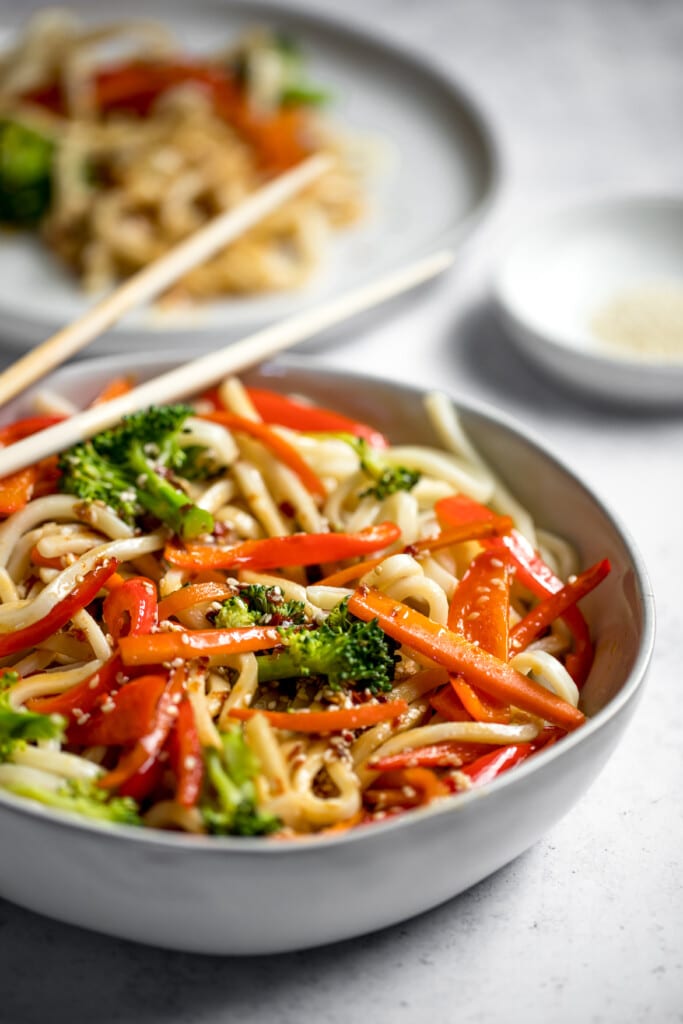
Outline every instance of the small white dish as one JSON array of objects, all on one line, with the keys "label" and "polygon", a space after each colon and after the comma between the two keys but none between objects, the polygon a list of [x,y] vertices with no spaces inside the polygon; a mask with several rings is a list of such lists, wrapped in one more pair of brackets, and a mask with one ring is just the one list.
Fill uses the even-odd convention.
[{"label": "small white dish", "polygon": [[508,332],[530,359],[566,384],[587,394],[634,406],[683,405],[683,339],[677,352],[658,351],[654,326],[651,336],[642,338],[642,347],[601,339],[594,321],[616,301],[633,303],[665,292],[683,303],[683,197],[630,197],[588,201],[554,214],[529,228],[517,239],[500,264],[494,280],[494,295],[498,311]]}]

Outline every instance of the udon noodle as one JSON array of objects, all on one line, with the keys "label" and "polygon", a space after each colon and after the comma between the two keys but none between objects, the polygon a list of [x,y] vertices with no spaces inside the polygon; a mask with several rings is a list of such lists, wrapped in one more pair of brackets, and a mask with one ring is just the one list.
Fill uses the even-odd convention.
[{"label": "udon noodle", "polygon": [[[0,495],[0,649],[3,671],[0,714],[0,787],[89,817],[199,833],[293,836],[343,830],[446,799],[493,778],[558,740],[584,720],[576,705],[593,654],[588,629],[576,603],[607,573],[607,564],[580,574],[570,546],[542,532],[472,447],[446,397],[433,393],[425,405],[434,430],[434,444],[392,445],[375,430],[300,400],[244,386],[234,378],[194,402],[176,436],[182,449],[143,439],[138,452],[182,498],[165,522],[154,477],[134,461],[130,483],[112,482],[110,503],[100,497],[105,463],[83,484],[89,445],[4,480]],[[43,416],[1,430],[5,445],[46,424]],[[105,437],[96,458],[131,459]],[[127,386],[115,381],[103,399]]]},{"label": "udon noodle", "polygon": [[219,213],[235,206],[268,178],[315,152],[328,152],[335,160],[320,180],[174,286],[167,299],[194,300],[299,287],[320,263],[329,234],[358,220],[363,207],[359,149],[333,131],[316,111],[325,96],[309,85],[295,43],[262,29],[253,29],[223,53],[201,58],[184,54],[165,26],[143,20],[89,28],[65,11],[47,11],[36,14],[15,46],[0,57],[0,219],[19,224],[37,222],[48,247],[77,274],[87,289],[99,290],[141,269]]}]

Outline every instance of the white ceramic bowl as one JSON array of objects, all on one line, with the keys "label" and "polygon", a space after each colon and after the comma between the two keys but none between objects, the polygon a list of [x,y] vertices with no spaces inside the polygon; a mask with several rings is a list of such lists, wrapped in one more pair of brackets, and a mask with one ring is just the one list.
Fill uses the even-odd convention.
[{"label": "white ceramic bowl", "polygon": [[683,291],[683,197],[632,197],[586,202],[546,217],[521,233],[501,261],[494,279],[494,299],[506,330],[530,359],[569,387],[612,402],[636,406],[683,405],[683,344],[680,359],[668,359],[651,352],[636,352],[601,342],[591,326],[594,316],[617,296],[642,287],[672,286]]},{"label": "white ceramic bowl", "polygon": [[[582,729],[492,783],[443,804],[339,836],[280,842],[255,839],[200,837],[90,824],[0,791],[0,895],[25,907],[81,926],[138,941],[188,951],[241,954],[287,951],[351,937],[394,923],[439,904],[484,878],[528,848],[574,804],[604,765],[633,712],[651,654],[654,630],[653,595],[640,557],[613,517],[574,474],[508,421],[490,411],[458,403],[465,427],[478,447],[533,512],[538,522],[563,534],[577,545],[583,565],[608,556],[614,569],[608,579],[585,603],[597,644],[595,665],[583,692],[583,707],[591,719]],[[249,380],[305,394],[375,424],[399,442],[433,440],[419,390],[340,373],[307,370],[294,361],[269,365],[248,375]],[[112,375],[131,370],[130,361],[107,359],[78,364],[55,373],[50,383],[71,398],[85,404]],[[144,357],[135,364],[142,378],[168,366]],[[21,413],[26,403],[16,402],[2,418]]]}]

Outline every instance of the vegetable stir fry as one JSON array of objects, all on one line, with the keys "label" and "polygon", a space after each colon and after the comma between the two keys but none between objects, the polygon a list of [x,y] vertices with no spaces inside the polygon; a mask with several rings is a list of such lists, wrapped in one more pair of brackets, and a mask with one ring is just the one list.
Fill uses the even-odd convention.
[{"label": "vegetable stir fry", "polygon": [[65,11],[47,10],[35,14],[14,47],[0,54],[0,225],[35,230],[58,259],[75,273],[88,291],[101,291],[145,267],[217,215],[238,205],[262,184],[317,152],[330,156],[330,168],[313,186],[177,283],[162,301],[174,303],[300,287],[324,259],[328,236],[356,222],[364,213],[361,147],[329,128],[323,110],[333,98],[309,70],[306,57],[297,40],[266,28],[253,28],[217,54],[188,54],[161,23],[128,20],[110,25],[85,25]]},{"label": "vegetable stir fry", "polygon": [[[579,605],[610,573],[607,559],[581,571],[568,544],[539,530],[468,443],[446,398],[429,395],[427,408],[445,447],[393,444],[374,427],[294,397],[244,386],[233,378],[189,404],[148,409],[60,455],[0,482],[0,787],[25,798],[102,822],[232,836],[290,837],[364,827],[488,783],[584,724],[579,697],[594,658],[590,629]],[[2,444],[10,444],[53,421],[39,416],[1,429]],[[131,382],[112,380],[98,402],[125,391]]]}]

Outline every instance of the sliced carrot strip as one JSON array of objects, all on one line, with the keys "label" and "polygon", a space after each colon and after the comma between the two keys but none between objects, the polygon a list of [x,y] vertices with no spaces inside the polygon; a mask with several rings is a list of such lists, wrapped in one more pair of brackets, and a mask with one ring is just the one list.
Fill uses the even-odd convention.
[{"label": "sliced carrot strip", "polygon": [[133,384],[132,378],[125,376],[114,378],[107,383],[90,404],[90,408],[95,407],[110,401],[127,393],[132,390]]},{"label": "sliced carrot strip", "polygon": [[210,601],[223,600],[234,592],[225,584],[208,581],[193,584],[180,588],[161,600],[158,605],[159,622],[165,620],[194,605]]},{"label": "sliced carrot strip", "polygon": [[163,632],[148,635],[128,636],[121,637],[119,644],[122,659],[125,665],[161,664],[171,662],[178,658],[185,660],[197,658],[257,651],[271,648],[282,641],[278,628],[267,626],[255,626],[246,628]]},{"label": "sliced carrot strip", "polygon": [[306,489],[317,498],[324,499],[327,493],[323,482],[293,446],[267,424],[242,417],[219,410],[214,412],[205,414],[200,417],[220,424],[233,431],[245,433],[264,444],[297,475]]},{"label": "sliced carrot strip", "polygon": [[408,710],[408,703],[402,699],[384,703],[359,705],[353,708],[314,712],[304,710],[279,712],[247,708],[233,708],[230,712],[231,717],[243,720],[247,720],[257,714],[263,714],[273,727],[297,732],[316,733],[322,734],[362,728],[399,717]]},{"label": "sliced carrot strip", "polygon": [[[401,552],[413,555],[439,550],[467,541],[496,537],[508,532],[512,527],[512,520],[508,517],[494,516],[491,521],[466,523],[448,530],[443,530],[433,537],[422,539],[404,547]],[[365,560],[331,574],[319,581],[319,585],[332,586],[341,586],[364,575],[382,562],[386,556]]]},{"label": "sliced carrot strip", "polygon": [[576,728],[585,722],[585,715],[571,704],[515,670],[511,666],[411,608],[372,588],[362,587],[349,598],[349,612],[366,621],[376,617],[384,631],[395,639],[447,668],[451,672],[464,675],[467,680],[497,699],[506,702],[568,730]]}]

